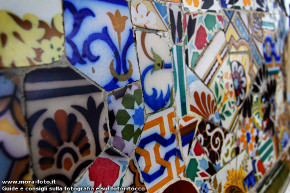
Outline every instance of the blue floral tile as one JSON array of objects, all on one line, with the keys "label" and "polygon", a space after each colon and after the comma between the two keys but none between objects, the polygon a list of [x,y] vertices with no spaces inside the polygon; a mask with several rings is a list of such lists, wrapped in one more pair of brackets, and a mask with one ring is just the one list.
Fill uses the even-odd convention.
[{"label": "blue floral tile", "polygon": [[123,0],[110,0],[106,1],[98,0],[95,1],[91,0],[78,1],[74,0],[64,1],[64,22],[66,42],[65,41],[66,54],[70,63],[83,73],[104,88],[109,91],[113,90],[140,79],[132,30],[132,25],[129,18],[129,13],[127,1]]},{"label": "blue floral tile", "polygon": [[[0,176],[0,180],[32,180],[32,175],[30,167],[30,162],[28,142],[26,137],[25,120],[23,115],[21,109],[19,98],[18,81],[19,81],[18,76],[10,72],[0,73],[0,140],[0,168],[1,172]],[[24,185],[18,184],[16,185],[9,185],[12,187],[24,187]],[[1,183],[0,187],[3,193],[5,189],[2,183]]]},{"label": "blue floral tile", "polygon": [[140,68],[141,74],[141,80],[143,91],[144,99],[145,103],[146,113],[154,112],[162,108],[167,107],[172,105],[173,101],[172,99],[173,95],[172,89],[173,85],[173,79],[172,66],[169,48],[168,45],[168,39],[160,36],[153,33],[149,33],[138,31],[136,31],[136,35],[137,49]]},{"label": "blue floral tile", "polygon": [[25,81],[26,115],[28,122],[28,132],[32,153],[31,155],[35,177],[40,180],[44,179],[46,180],[55,179],[58,186],[70,186],[75,180],[85,169],[88,165],[92,163],[105,147],[109,136],[106,119],[106,114],[101,90],[90,83],[73,70],[68,68],[57,68],[41,69],[35,70],[27,74]]},{"label": "blue floral tile", "polygon": [[142,99],[142,91],[139,84],[135,83],[115,92],[108,97],[109,109],[109,117],[110,129],[113,140],[113,145],[124,153],[130,155],[135,150],[137,141],[142,131],[144,123],[144,109]]}]

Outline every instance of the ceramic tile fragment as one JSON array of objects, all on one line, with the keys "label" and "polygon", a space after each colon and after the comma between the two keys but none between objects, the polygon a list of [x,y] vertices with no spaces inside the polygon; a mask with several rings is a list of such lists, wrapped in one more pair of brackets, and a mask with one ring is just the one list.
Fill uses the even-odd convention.
[{"label": "ceramic tile fragment", "polygon": [[[0,73],[0,140],[1,146],[0,153],[0,157],[1,171],[0,180],[3,182],[2,180],[32,180],[32,175],[30,167],[30,162],[28,142],[27,143],[25,124],[25,120],[21,110],[19,95],[18,85],[19,77],[13,73],[9,72]],[[25,187],[25,185],[23,184],[5,185],[1,182],[1,190],[3,191],[9,187]],[[28,185],[33,186],[32,183]]]},{"label": "ceramic tile fragment", "polygon": [[187,43],[188,51],[188,66],[193,69],[200,56],[201,56],[207,45],[209,45],[212,39],[219,29],[223,29],[223,15],[218,15],[211,13],[207,13],[203,14],[197,14],[185,15],[186,17],[185,26],[186,24],[186,34],[188,45]]},{"label": "ceramic tile fragment", "polygon": [[171,33],[172,42],[176,44],[182,42],[183,40],[183,30],[182,19],[182,15],[181,8],[177,5],[173,4],[169,4],[169,17],[170,21]]},{"label": "ceramic tile fragment", "polygon": [[234,133],[228,133],[223,142],[223,144],[221,148],[221,158],[217,164],[216,165],[216,169],[218,170],[228,163],[230,161],[235,157],[236,157],[236,135],[235,137]]},{"label": "ceramic tile fragment", "polygon": [[254,2],[256,12],[257,11],[266,11],[267,6],[267,2],[269,1],[266,0],[253,0]]},{"label": "ceramic tile fragment", "polygon": [[243,151],[237,158],[237,164],[236,162],[237,168],[239,167],[243,169],[243,173],[245,174],[243,181],[244,189],[246,190],[250,190],[250,188],[254,187],[254,186],[256,183],[252,162],[252,160],[250,156],[248,155],[247,151]]},{"label": "ceramic tile fragment", "polygon": [[130,21],[128,6],[127,1],[123,0],[118,1],[112,0],[105,1],[99,0],[95,1],[89,0],[85,1],[69,0],[64,2],[64,23],[66,39],[66,43],[65,44],[67,57],[71,64],[87,76],[104,88],[109,91],[113,90],[140,79],[132,30],[132,25]]},{"label": "ceramic tile fragment", "polygon": [[194,71],[203,82],[207,85],[215,72],[218,68],[221,59],[225,57],[227,54],[227,47],[226,40],[224,32],[221,30],[216,33],[216,34],[213,38],[211,43],[210,44],[205,50],[203,53],[203,56],[200,57],[193,69]]},{"label": "ceramic tile fragment", "polygon": [[[116,192],[122,191],[122,184],[125,173],[129,162],[128,158],[121,155],[113,149],[109,148],[100,154],[98,158],[94,162],[83,175],[81,179],[76,183],[74,184],[74,188],[88,188],[87,190],[83,190],[84,192],[99,193],[107,192],[112,191],[118,191]],[[74,191],[75,193],[79,191]]]},{"label": "ceramic tile fragment", "polygon": [[186,12],[195,12],[193,13],[200,12],[219,12],[221,9],[220,5],[218,0],[207,1],[209,0],[183,0],[184,10]]},{"label": "ceramic tile fragment", "polygon": [[262,132],[260,132],[259,135],[258,149],[257,153],[263,163],[263,165],[266,171],[267,171],[272,167],[275,162],[276,158],[275,156],[273,140],[265,134]]},{"label": "ceramic tile fragment", "polygon": [[226,22],[225,26],[226,36],[229,46],[229,51],[232,52],[244,51],[248,51],[250,50],[249,45],[250,38],[249,31],[249,24],[248,15],[250,15],[246,12],[241,12],[230,10],[225,10],[224,13],[225,13],[225,17],[224,17]]},{"label": "ceramic tile fragment", "polygon": [[[173,94],[172,90],[173,84],[173,80],[172,67],[170,53],[167,39],[158,35],[151,33],[136,31],[137,50],[141,74],[141,79],[144,98],[146,111],[148,113],[156,111],[164,107],[172,106],[173,100],[172,101]],[[159,80],[162,79],[162,81]]]},{"label": "ceramic tile fragment", "polygon": [[142,100],[142,91],[139,84],[135,83],[115,92],[108,97],[109,109],[109,115],[110,129],[113,140],[112,142],[114,146],[124,153],[128,154],[130,156],[133,151],[135,150],[137,141],[142,131],[144,123],[144,110]]},{"label": "ceramic tile fragment", "polygon": [[161,111],[148,117],[147,121],[144,126],[138,146],[136,150],[136,158],[146,185],[148,192],[154,192],[161,188],[161,187],[175,178],[179,175],[183,173],[185,167],[183,163],[181,154],[177,147],[176,133],[175,129],[174,110],[172,106],[171,108]]},{"label": "ceramic tile fragment", "polygon": [[264,36],[263,51],[265,62],[270,76],[274,76],[276,79],[279,73],[282,60],[280,52],[278,48],[277,47],[277,42],[275,37],[274,32],[268,31],[262,31],[264,32]]},{"label": "ceramic tile fragment", "polygon": [[166,6],[159,3],[147,1],[148,0],[132,0],[131,5],[132,23],[137,26],[142,28],[166,31],[168,30],[168,21],[167,10]]},{"label": "ceramic tile fragment", "polygon": [[253,10],[255,6],[255,2],[254,1],[256,0],[238,0],[232,1],[224,0],[220,0],[221,6],[222,8],[235,9],[241,10],[239,9],[246,10]]},{"label": "ceramic tile fragment", "polygon": [[187,78],[188,83],[188,87],[189,103],[190,109],[189,114],[194,113],[192,114],[197,115],[207,119],[212,122],[219,125],[221,124],[221,120],[218,111],[216,102],[214,96],[209,88],[204,85],[191,71],[187,69],[188,73],[187,74],[188,80]]},{"label": "ceramic tile fragment", "polygon": [[197,128],[196,135],[196,137],[206,152],[206,154],[209,158],[213,164],[217,164],[221,158],[221,153],[223,144],[226,137],[228,133],[227,131],[220,127],[215,125],[212,123],[205,120],[202,120],[199,124]]},{"label": "ceramic tile fragment", "polygon": [[32,154],[31,156],[33,164],[34,173],[37,179],[55,179],[58,186],[70,186],[86,167],[101,153],[105,146],[109,136],[105,116],[105,112],[103,98],[99,88],[91,84],[73,70],[69,68],[58,68],[54,68],[34,70],[27,75],[25,81],[26,115],[28,122],[28,131]]},{"label": "ceramic tile fragment", "polygon": [[129,190],[124,191],[124,193],[128,193],[130,192],[135,193],[139,193],[139,192],[143,193],[147,192],[146,185],[145,187],[144,180],[135,163],[135,160],[134,162],[133,159],[129,161],[129,164],[126,172],[125,179],[122,185],[123,187],[138,188],[142,188],[142,190],[134,191],[127,191]]},{"label": "ceramic tile fragment", "polygon": [[196,130],[197,124],[198,126],[199,119],[195,117],[191,116],[184,116],[179,122],[179,131],[181,139],[182,150],[183,152],[183,156],[186,157],[188,156],[190,151]]},{"label": "ceramic tile fragment", "polygon": [[54,62],[61,59],[64,49],[63,23],[61,3],[61,0],[45,0],[41,2],[34,0],[21,1],[13,0],[11,1],[2,1],[0,7],[0,26],[1,30],[0,32],[1,36],[0,57],[0,68],[13,67],[20,67],[45,64]]},{"label": "ceramic tile fragment", "polygon": [[[251,53],[253,56],[253,61],[256,67],[256,68],[261,65],[263,56],[263,40],[262,21],[262,15],[257,13],[253,13],[249,14],[249,20],[248,18],[249,26],[250,40],[250,44],[251,50],[250,48]],[[252,73],[256,73],[258,71],[254,69],[254,72]]]},{"label": "ceramic tile fragment", "polygon": [[246,190],[244,186],[244,180],[247,174],[244,170],[244,166],[240,161],[237,165],[237,160],[241,159],[246,155],[244,154],[240,154],[223,167],[222,169],[218,171],[216,175],[212,178],[210,182],[205,183],[209,188],[210,186],[214,189],[209,190],[209,192],[215,192],[212,190],[218,190],[218,192],[227,192],[232,190],[233,189],[238,189],[244,192],[246,192]]},{"label": "ceramic tile fragment", "polygon": [[209,82],[209,87],[214,94],[215,98],[217,102],[217,106],[220,117],[223,127],[230,131],[233,127],[236,120],[237,112],[238,114],[236,103],[236,99],[233,80],[233,77],[231,73],[231,68],[228,55],[226,55],[226,56],[219,60],[220,64],[221,65],[217,71],[217,72],[212,78],[210,84]]},{"label": "ceramic tile fragment", "polygon": [[194,140],[190,151],[189,158],[186,169],[186,177],[193,181],[199,189],[203,183],[203,181],[208,179],[212,176],[216,174],[216,170],[214,165],[211,162],[207,156],[205,152],[197,140]]},{"label": "ceramic tile fragment", "polygon": [[176,109],[176,115],[180,117],[187,115],[187,104],[186,85],[187,85],[186,80],[186,66],[184,60],[183,51],[183,47],[181,46],[175,45],[172,49],[173,62],[174,70],[175,93]]},{"label": "ceramic tile fragment", "polygon": [[230,54],[230,59],[231,65],[230,63],[231,69],[231,74],[233,81],[233,85],[235,93],[236,102],[236,106],[240,106],[242,104],[250,90],[251,83],[251,79],[249,74],[251,62],[250,61],[249,54],[245,53],[239,53],[235,54]]}]

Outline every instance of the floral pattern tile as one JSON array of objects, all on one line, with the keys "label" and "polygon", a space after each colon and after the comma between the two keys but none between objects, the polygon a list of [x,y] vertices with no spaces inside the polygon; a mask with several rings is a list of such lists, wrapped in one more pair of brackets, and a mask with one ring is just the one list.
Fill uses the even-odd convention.
[{"label": "floral pattern tile", "polygon": [[[244,179],[246,176],[246,174],[243,169],[244,169],[241,163],[237,165],[237,160],[243,158],[244,154],[240,154],[240,155],[233,159],[220,170],[218,171],[216,175],[211,178],[211,180],[207,182],[202,185],[202,189],[207,189],[209,190],[207,191],[212,193],[217,191],[218,192],[226,192],[237,189],[243,192],[247,192],[244,186]],[[211,187],[213,188],[208,188]]]},{"label": "floral pattern tile", "polygon": [[202,53],[205,49],[207,45],[209,45],[211,41],[217,32],[224,27],[223,19],[223,15],[218,15],[210,13],[207,13],[203,14],[198,14],[184,15],[185,18],[186,16],[185,24],[186,28],[186,32],[188,55],[188,65],[192,70],[195,66],[195,65]]},{"label": "floral pattern tile", "polygon": [[[105,191],[108,192],[108,186],[113,187],[118,191],[118,186],[120,191],[122,186],[124,176],[129,162],[128,158],[121,155],[113,149],[109,148],[102,152],[99,156],[94,162],[87,170],[82,176],[80,180],[74,184],[74,188],[88,187],[92,189],[89,189],[85,192],[97,193],[101,193]],[[77,191],[73,191],[76,193]]]},{"label": "floral pattern tile", "polygon": [[236,99],[234,87],[233,77],[230,64],[228,55],[226,55],[219,61],[221,66],[220,67],[215,75],[212,79],[209,85],[209,87],[214,94],[215,98],[217,102],[217,106],[220,117],[223,127],[230,131],[234,126],[236,121],[238,110],[236,104]]},{"label": "floral pattern tile", "polygon": [[18,1],[12,1],[2,2],[0,8],[0,26],[1,30],[0,63],[0,68],[15,67],[21,67],[45,64],[57,61],[61,59],[63,55],[64,48],[63,20],[62,15],[61,0],[44,1],[40,3],[38,0],[28,0],[24,2]]},{"label": "floral pattern tile", "polygon": [[183,0],[184,10],[186,12],[192,12],[196,13],[197,12],[219,12],[221,9],[220,5],[218,0],[209,1],[205,0]]},{"label": "floral pattern tile", "polygon": [[[1,172],[0,179],[3,180],[32,180],[32,175],[30,167],[30,162],[28,142],[26,137],[25,120],[21,110],[21,107],[19,97],[19,87],[18,89],[19,78],[16,74],[8,71],[0,74],[0,137],[1,146],[0,153]],[[16,185],[9,185],[12,187],[25,187],[25,184],[18,184]],[[1,183],[1,190],[5,191],[5,187],[9,187]]]},{"label": "floral pattern tile", "polygon": [[189,105],[190,109],[189,114],[194,113],[192,114],[197,115],[207,119],[212,122],[216,124],[221,125],[221,121],[220,116],[218,112],[217,106],[214,95],[208,87],[204,85],[204,83],[198,79],[196,75],[195,75],[189,70],[188,69],[187,77],[188,91],[189,101]]},{"label": "floral pattern tile", "polygon": [[134,41],[133,37],[132,26],[130,19],[127,1],[123,0],[118,1],[112,0],[104,1],[100,0],[94,1],[89,0],[85,1],[70,0],[68,1],[64,1],[64,23],[66,40],[65,44],[67,57],[71,64],[83,73],[108,91],[110,91],[140,79]]},{"label": "floral pattern tile", "polygon": [[138,146],[136,150],[136,158],[146,185],[148,192],[154,192],[156,191],[179,175],[183,173],[185,167],[183,163],[182,157],[180,152],[177,148],[177,144],[175,127],[174,110],[172,106],[171,108],[161,111],[148,117],[148,118],[144,126]]},{"label": "floral pattern tile", "polygon": [[166,6],[163,5],[159,3],[147,1],[148,0],[132,0],[131,5],[132,23],[137,26],[142,28],[158,30],[164,31],[168,31],[168,19],[167,10]]},{"label": "floral pattern tile", "polygon": [[238,53],[239,52],[232,54],[231,52],[230,56],[231,68],[231,72],[236,99],[236,106],[240,106],[244,101],[246,97],[250,91],[251,87],[251,80],[255,78],[252,76],[251,78],[250,73],[250,71],[252,63],[250,62],[250,58],[248,53]]},{"label": "floral pattern tile", "polygon": [[105,115],[104,103],[101,90],[87,81],[73,70],[69,68],[56,68],[34,70],[27,75],[25,81],[26,114],[26,118],[28,122],[28,129],[29,141],[31,146],[33,167],[34,173],[37,179],[57,179],[56,184],[60,186],[70,186],[91,162],[92,163],[105,147],[107,141],[109,136]]},{"label": "floral pattern tile", "polygon": [[[2,192],[8,192],[10,188],[42,187],[41,191],[107,193],[124,192],[164,193],[181,192],[209,193],[247,192],[264,183],[263,179],[286,154],[289,141],[289,105],[287,99],[288,34],[289,30],[288,3],[285,11],[281,2],[270,0],[65,0],[28,0],[24,2],[17,0],[0,0],[0,179]],[[7,180],[15,181],[40,180],[55,180],[56,184],[30,184],[4,185]]]},{"label": "floral pattern tile", "polygon": [[[167,43],[167,39],[158,35],[151,33],[136,31],[137,50],[141,74],[141,79],[143,92],[146,111],[148,113],[153,112],[165,107],[171,106],[173,102],[172,98],[173,96],[172,88],[173,86],[173,79],[172,66],[169,48]],[[160,82],[160,77],[162,77],[162,82]]]},{"label": "floral pattern tile", "polygon": [[181,9],[178,5],[174,4],[169,4],[169,18],[170,22],[171,34],[172,42],[176,44],[180,43],[183,41],[184,31],[183,33],[182,15]]},{"label": "floral pattern tile", "polygon": [[139,84],[135,83],[115,92],[108,97],[109,109],[109,122],[111,134],[113,139],[112,140],[113,145],[124,153],[128,154],[130,156],[135,149],[137,141],[142,131],[144,123],[144,109],[142,99],[142,91]]}]

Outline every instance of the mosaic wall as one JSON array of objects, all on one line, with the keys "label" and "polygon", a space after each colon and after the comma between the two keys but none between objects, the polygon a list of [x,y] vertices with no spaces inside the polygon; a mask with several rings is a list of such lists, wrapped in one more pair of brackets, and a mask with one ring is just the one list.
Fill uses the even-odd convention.
[{"label": "mosaic wall", "polygon": [[[29,192],[37,191],[58,192],[165,192],[246,192],[258,184],[273,167],[287,146],[289,141],[288,106],[286,91],[287,37],[289,26],[289,2],[269,0],[171,0],[164,1],[131,0],[0,0],[0,171],[1,188],[3,192],[20,189]],[[5,184],[7,180],[32,182],[20,184]]]}]

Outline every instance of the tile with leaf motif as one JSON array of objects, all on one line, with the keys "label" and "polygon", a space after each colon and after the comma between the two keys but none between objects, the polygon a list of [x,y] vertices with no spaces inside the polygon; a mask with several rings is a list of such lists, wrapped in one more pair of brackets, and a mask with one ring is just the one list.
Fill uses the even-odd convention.
[{"label": "tile with leaf motif", "polygon": [[20,67],[38,65],[51,63],[59,60],[62,58],[64,50],[64,38],[62,10],[62,0],[46,0],[42,1],[34,0],[21,1],[15,0],[10,1],[1,1],[0,6],[0,26],[1,30],[0,53],[0,68],[15,67]]},{"label": "tile with leaf motif", "polygon": [[140,31],[136,31],[136,35],[137,49],[140,68],[141,76],[141,80],[145,105],[146,113],[154,112],[162,108],[171,106],[173,102],[173,79],[172,66],[169,48],[168,45],[168,39],[160,36],[153,33],[148,33]]}]

